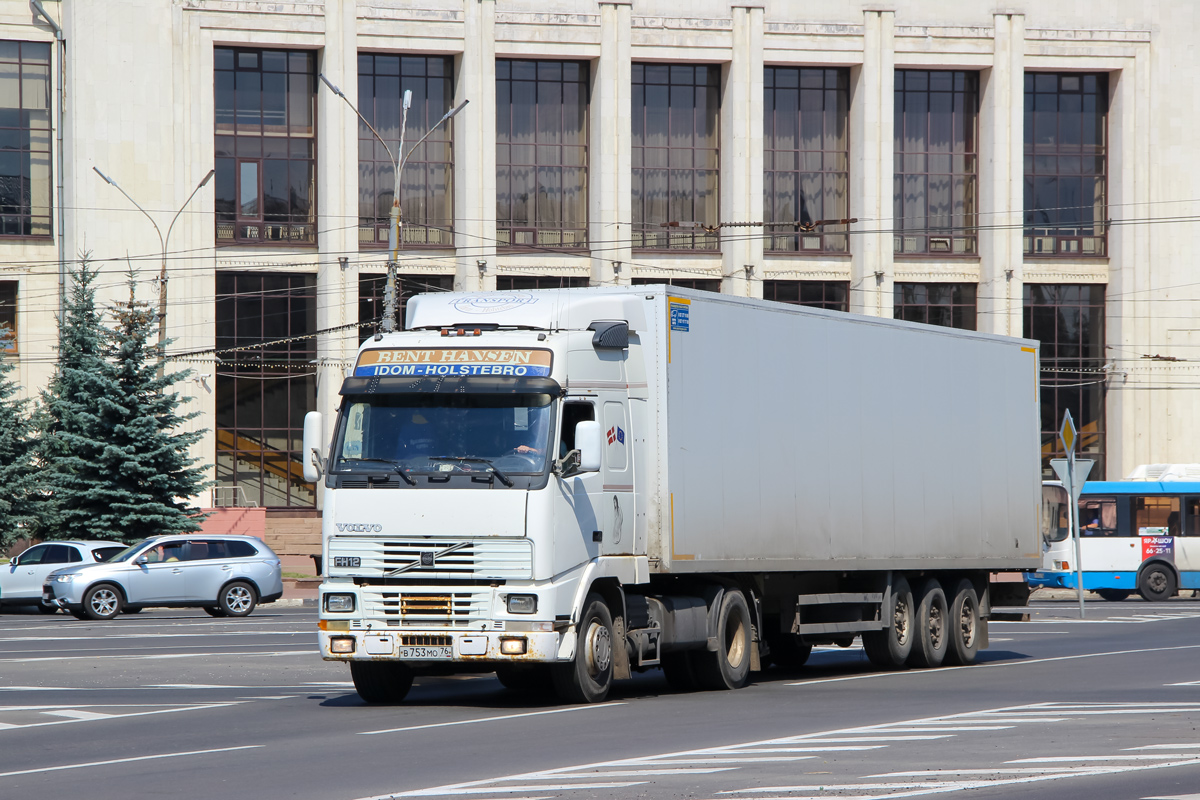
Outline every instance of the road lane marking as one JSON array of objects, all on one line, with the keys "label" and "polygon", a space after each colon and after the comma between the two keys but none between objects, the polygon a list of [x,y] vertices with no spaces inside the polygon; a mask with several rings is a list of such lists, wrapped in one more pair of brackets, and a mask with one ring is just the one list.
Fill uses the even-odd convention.
[{"label": "road lane marking", "polygon": [[[494,794],[508,792],[535,792],[592,789],[606,789],[625,788],[640,785],[645,785],[648,781],[620,782],[581,784],[538,785],[498,788],[494,787],[474,789],[466,789],[449,793],[454,796],[465,795]],[[383,800],[394,797],[432,797],[447,794],[436,790],[418,790],[397,795],[380,795],[374,800]]]},{"label": "road lane marking", "polygon": [[601,705],[573,707],[534,712],[473,719],[396,728],[359,732],[359,735],[372,735],[403,732],[428,729],[490,722],[545,715],[605,709],[625,705],[625,703],[619,702],[617,703],[608,703]]},{"label": "road lane marking", "polygon": [[3,637],[0,641],[7,642],[57,642],[110,641],[128,639],[150,639],[155,640],[175,638],[207,638],[263,636],[297,636],[312,635],[316,641],[316,629],[312,631],[246,631],[203,633],[116,633],[100,636],[37,636]]},{"label": "road lane marking", "polygon": [[990,662],[964,666],[953,666],[943,667],[936,670],[918,670],[906,672],[874,672],[865,674],[794,682],[784,684],[788,686],[809,686],[834,682],[841,682],[908,675],[917,676],[940,676],[950,672],[965,669],[978,670],[1048,663],[1093,658],[1152,653],[1159,653],[1178,650],[1200,649],[1200,644],[1162,647],[1080,654],[1065,656],[1001,662]]},{"label": "road lane marking", "polygon": [[[239,702],[222,703],[180,707],[154,710],[150,711],[111,715],[106,719],[113,720],[121,720],[135,717],[211,709],[228,707],[243,704]],[[14,725],[10,728],[24,729],[36,727],[44,727],[79,723],[83,722],[96,721],[92,719],[84,719],[74,718],[43,722]]]},{"label": "road lane marking", "polygon": [[1116,761],[1128,760],[1133,761],[1142,760],[1147,761],[1171,758],[1180,759],[1195,759],[1200,758],[1195,754],[1164,753],[1165,754],[1114,755],[1092,756],[1052,756],[1017,759],[1004,762],[1013,764],[1026,763],[1041,763],[1050,764],[1068,762]]},{"label": "road lane marking", "polygon": [[213,749],[151,755],[76,764],[22,770],[0,773],[0,778],[84,768],[88,768],[118,764],[161,759],[230,752],[235,751],[262,748],[266,745],[248,745]]},{"label": "road lane marking", "polygon": [[251,656],[269,656],[274,657],[290,655],[303,655],[319,657],[319,653],[313,649],[308,648],[303,650],[294,650],[251,652],[221,652],[179,653],[152,655],[95,655],[40,657],[29,657],[7,658],[0,659],[0,663],[33,663],[49,661],[90,660],[110,659],[117,660],[160,660],[205,657],[236,656],[242,657]]},{"label": "road lane marking", "polygon": [[75,720],[88,720],[111,719],[118,715],[95,712],[77,709],[62,709],[60,710],[52,710],[39,712],[47,715],[64,717]]},{"label": "road lane marking", "polygon": [[1191,749],[1200,748],[1200,744],[1194,743],[1187,743],[1183,744],[1157,744],[1122,749],[1130,751],[1151,750],[1178,749]]}]

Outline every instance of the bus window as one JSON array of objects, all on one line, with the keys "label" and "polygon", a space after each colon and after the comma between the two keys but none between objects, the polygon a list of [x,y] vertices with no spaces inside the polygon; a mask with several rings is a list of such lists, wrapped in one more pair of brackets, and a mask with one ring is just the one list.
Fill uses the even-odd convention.
[{"label": "bus window", "polygon": [[1112,497],[1097,497],[1092,496],[1079,499],[1080,531],[1082,536],[1114,536],[1118,535],[1117,526],[1117,499]]},{"label": "bus window", "polygon": [[1178,497],[1148,496],[1148,497],[1131,497],[1130,507],[1133,523],[1131,532],[1135,535],[1147,535],[1174,536],[1179,535],[1180,502]]},{"label": "bus window", "polygon": [[1187,512],[1185,524],[1185,528],[1181,534],[1185,536],[1200,536],[1200,497],[1186,497],[1183,502]]}]

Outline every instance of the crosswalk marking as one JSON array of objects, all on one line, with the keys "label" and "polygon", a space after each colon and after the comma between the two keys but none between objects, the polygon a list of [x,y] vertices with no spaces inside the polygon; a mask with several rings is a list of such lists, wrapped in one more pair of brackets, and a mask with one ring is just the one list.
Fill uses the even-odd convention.
[{"label": "crosswalk marking", "polygon": [[60,709],[40,712],[47,715],[66,717],[70,719],[82,720],[110,719],[116,715],[76,709]]}]

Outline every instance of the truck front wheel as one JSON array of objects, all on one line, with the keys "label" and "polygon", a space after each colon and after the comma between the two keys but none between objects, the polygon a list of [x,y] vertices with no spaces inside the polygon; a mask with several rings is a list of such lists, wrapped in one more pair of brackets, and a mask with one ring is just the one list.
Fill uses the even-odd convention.
[{"label": "truck front wheel", "polygon": [[693,652],[692,657],[698,683],[703,689],[720,690],[741,688],[748,682],[753,641],[751,619],[748,605],[742,592],[733,590],[724,592],[719,609],[716,635],[717,647],[715,651]]},{"label": "truck front wheel", "polygon": [[371,704],[394,704],[403,701],[412,686],[414,676],[411,669],[405,664],[396,662],[350,661],[351,675],[356,691],[364,702]]},{"label": "truck front wheel", "polygon": [[563,701],[577,703],[597,703],[607,698],[613,679],[613,647],[617,644],[624,646],[623,642],[614,644],[613,625],[611,614],[602,597],[590,592],[585,599],[584,612],[578,625],[575,659],[570,663],[553,665],[552,674],[555,690]]},{"label": "truck front wheel", "polygon": [[896,574],[893,578],[888,601],[882,611],[882,618],[889,626],[881,630],[863,632],[862,637],[864,652],[873,665],[887,669],[894,669],[904,667],[913,647],[914,616],[913,596],[907,580],[903,575]]}]

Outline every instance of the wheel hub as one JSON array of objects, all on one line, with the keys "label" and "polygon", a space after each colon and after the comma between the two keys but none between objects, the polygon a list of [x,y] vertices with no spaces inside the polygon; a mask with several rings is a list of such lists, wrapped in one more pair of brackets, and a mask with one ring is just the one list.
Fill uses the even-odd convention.
[{"label": "wheel hub", "polygon": [[944,621],[941,608],[937,606],[931,606],[929,613],[929,635],[930,641],[935,650],[940,648],[944,631]]},{"label": "wheel hub", "polygon": [[611,663],[612,649],[611,635],[607,627],[596,622],[592,622],[588,629],[586,640],[586,654],[588,670],[593,677],[607,671]]}]

